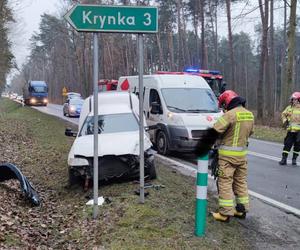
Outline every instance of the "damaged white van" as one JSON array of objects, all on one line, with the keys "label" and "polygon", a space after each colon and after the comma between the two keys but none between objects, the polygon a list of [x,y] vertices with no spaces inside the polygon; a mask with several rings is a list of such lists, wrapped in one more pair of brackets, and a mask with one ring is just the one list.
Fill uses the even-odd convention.
[{"label": "damaged white van", "polygon": [[[98,108],[99,112],[98,119],[99,130],[98,132],[99,144],[98,148],[99,164],[99,180],[106,180],[122,178],[122,177],[132,179],[138,178],[139,174],[139,132],[138,99],[136,95],[125,92],[103,92],[98,94],[99,102]],[[93,97],[91,96],[85,100],[82,109],[79,120],[78,132],[73,132],[69,129],[66,129],[66,136],[77,136],[68,155],[69,175],[69,184],[72,185],[79,181],[78,179],[83,177],[87,180],[91,179],[93,175],[93,157],[94,153],[93,148],[93,122],[94,118],[93,107]],[[152,146],[147,133],[145,131],[144,138],[145,176],[153,180],[156,176]]]},{"label": "damaged white van", "polygon": [[[143,96],[144,94],[144,111],[146,115],[147,125],[150,126],[156,125],[157,129],[149,132],[151,140],[155,145],[159,153],[165,155],[171,151],[186,152],[193,152],[197,144],[201,141],[209,127],[212,127],[215,122],[222,114],[218,107],[217,98],[205,80],[200,76],[180,74],[165,74],[144,75],[143,79],[144,85]],[[125,76],[119,78],[118,87],[119,90],[125,90],[139,95],[139,87],[138,76]]]}]

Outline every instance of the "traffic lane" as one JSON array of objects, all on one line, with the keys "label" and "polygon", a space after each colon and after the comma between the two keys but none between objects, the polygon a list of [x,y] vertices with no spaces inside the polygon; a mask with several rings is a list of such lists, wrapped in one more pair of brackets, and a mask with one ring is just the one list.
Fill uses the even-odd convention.
[{"label": "traffic lane", "polygon": [[271,198],[278,201],[293,207],[300,209],[300,183],[299,179],[300,173],[300,167],[295,167],[290,165],[284,166],[279,166],[277,162],[270,160],[248,155],[248,185],[249,189],[255,192]]},{"label": "traffic lane", "polygon": [[46,106],[31,106],[34,108],[40,111],[41,112],[58,117],[65,120],[75,124],[78,124],[79,120],[79,118],[71,117],[65,117],[63,114],[63,107],[62,105],[52,104],[50,103]]},{"label": "traffic lane", "polygon": [[260,140],[250,138],[249,141],[249,148],[248,146],[249,151],[251,151],[255,152],[272,156],[277,157],[281,157],[283,146],[283,144],[282,144],[271,142]]},{"label": "traffic lane", "polygon": [[[248,185],[250,190],[278,201],[290,206],[300,209],[300,183],[299,179],[300,173],[300,166],[295,167],[291,165],[283,166],[279,166],[277,161],[255,156],[248,154]],[[180,154],[176,153],[178,154],[173,154],[169,157],[182,163],[187,162],[191,163],[194,168],[196,168],[197,162],[197,157],[193,154]]]}]

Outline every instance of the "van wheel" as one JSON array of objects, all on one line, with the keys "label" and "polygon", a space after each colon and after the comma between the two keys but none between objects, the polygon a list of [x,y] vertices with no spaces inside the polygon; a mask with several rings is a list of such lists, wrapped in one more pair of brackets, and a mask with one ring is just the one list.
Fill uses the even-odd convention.
[{"label": "van wheel", "polygon": [[169,145],[167,137],[164,131],[163,132],[162,130],[158,132],[156,139],[156,144],[157,150],[159,154],[165,155],[169,154]]}]

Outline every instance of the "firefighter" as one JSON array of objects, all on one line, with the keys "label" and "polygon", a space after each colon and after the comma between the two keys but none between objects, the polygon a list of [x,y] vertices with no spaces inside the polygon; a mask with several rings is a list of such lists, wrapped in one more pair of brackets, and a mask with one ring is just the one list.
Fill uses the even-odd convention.
[{"label": "firefighter", "polygon": [[249,199],[247,185],[247,161],[246,156],[249,136],[252,134],[254,125],[254,117],[252,113],[245,108],[246,100],[238,95],[233,91],[227,90],[219,96],[219,106],[223,108],[225,112],[223,116],[214,124],[213,128],[219,135],[219,147],[218,151],[219,155],[219,171],[218,175],[219,205],[219,211],[212,214],[215,219],[219,221],[229,221],[230,217],[235,216],[235,217],[244,218],[249,209]]},{"label": "firefighter", "polygon": [[290,98],[290,105],[286,107],[287,108],[283,111],[281,116],[283,124],[287,129],[287,134],[284,140],[284,146],[282,154],[282,158],[280,162],[278,163],[281,165],[287,165],[287,158],[290,151],[293,146],[293,152],[292,165],[297,165],[296,160],[299,154],[300,148],[300,96],[300,92],[294,92]]}]

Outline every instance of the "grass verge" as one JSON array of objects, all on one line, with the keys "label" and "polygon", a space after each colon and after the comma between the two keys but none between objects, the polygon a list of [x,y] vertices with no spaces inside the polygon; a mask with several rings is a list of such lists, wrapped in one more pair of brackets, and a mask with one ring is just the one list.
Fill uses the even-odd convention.
[{"label": "grass verge", "polygon": [[[181,175],[175,171],[166,167],[161,164],[157,166],[158,178],[154,183],[166,185],[159,190],[149,189],[149,194],[144,205],[138,204],[138,198],[133,191],[139,187],[134,182],[126,183],[117,183],[101,187],[98,193],[110,198],[111,202],[101,207],[99,219],[95,221],[91,219],[91,208],[85,205],[87,194],[79,187],[72,189],[65,188],[67,181],[67,155],[73,139],[64,136],[65,122],[26,107],[22,107],[12,101],[0,99],[0,162],[10,162],[19,166],[23,172],[37,189],[43,200],[42,206],[38,208],[31,208],[20,199],[18,184],[10,181],[0,185],[0,248],[22,249],[26,248],[57,249],[247,249],[252,247],[250,243],[243,232],[242,226],[234,219],[228,224],[214,222],[210,216],[207,220],[207,232],[205,238],[198,238],[193,235],[194,224],[195,180]],[[210,193],[208,202],[210,211],[216,209],[216,200]]]},{"label": "grass verge", "polygon": [[270,141],[282,143],[286,135],[286,130],[285,130],[282,128],[276,127],[272,127],[259,125],[255,125],[254,134],[251,136],[254,138],[267,141]]}]

